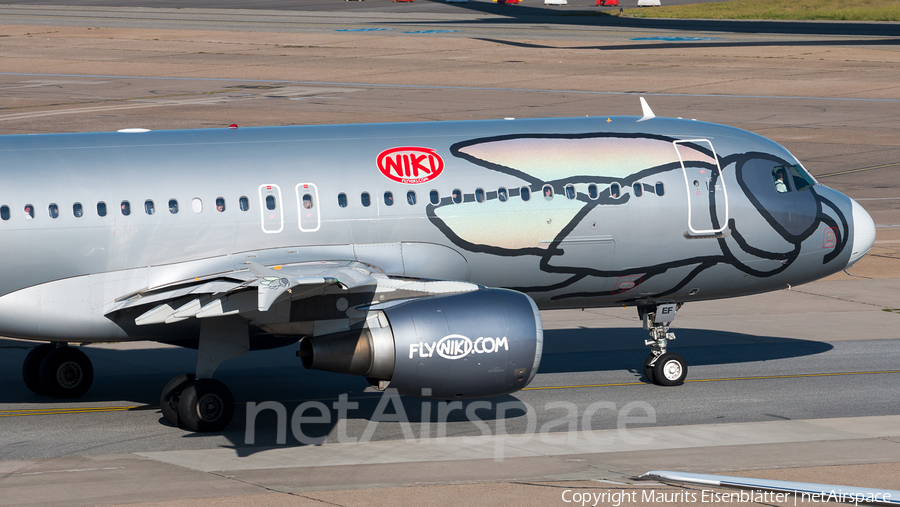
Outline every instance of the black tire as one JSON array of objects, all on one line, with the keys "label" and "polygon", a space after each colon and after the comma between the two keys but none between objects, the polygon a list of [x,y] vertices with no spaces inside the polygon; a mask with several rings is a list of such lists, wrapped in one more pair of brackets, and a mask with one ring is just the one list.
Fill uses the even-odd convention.
[{"label": "black tire", "polygon": [[50,352],[56,348],[56,344],[42,344],[34,348],[29,352],[24,361],[22,374],[26,386],[33,392],[39,395],[45,395],[45,391],[41,388],[40,377],[40,367],[43,360]]},{"label": "black tire", "polygon": [[199,432],[213,432],[220,431],[226,428],[234,415],[235,405],[233,396],[229,389],[222,383],[214,379],[198,379],[185,387],[179,400],[178,415],[183,427],[189,430]]},{"label": "black tire", "polygon": [[76,398],[81,396],[89,390],[93,379],[93,368],[90,360],[83,352],[75,348],[64,346],[50,351],[41,363],[39,374],[41,389],[47,394],[55,398]]},{"label": "black tire", "polygon": [[656,384],[653,376],[653,370],[650,363],[655,357],[651,352],[645,359],[643,366],[643,374],[646,380],[651,383]]},{"label": "black tire", "polygon": [[178,405],[183,391],[186,386],[195,380],[195,374],[184,374],[175,377],[167,383],[162,392],[160,400],[160,406],[162,414],[166,421],[176,427],[183,427],[178,414]]},{"label": "black tire", "polygon": [[675,386],[683,384],[687,375],[687,367],[686,362],[683,357],[676,353],[668,352],[659,357],[653,368],[653,375],[654,381],[657,385],[666,386]]}]

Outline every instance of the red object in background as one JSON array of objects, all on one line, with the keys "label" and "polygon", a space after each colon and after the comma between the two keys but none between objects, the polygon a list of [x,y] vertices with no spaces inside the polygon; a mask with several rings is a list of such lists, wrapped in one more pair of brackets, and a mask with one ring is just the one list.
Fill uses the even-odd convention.
[{"label": "red object in background", "polygon": [[237,129],[238,127],[238,125],[236,124],[232,124],[227,128],[232,129]]},{"label": "red object in background", "polygon": [[597,0],[596,5],[605,6],[619,6],[619,1],[617,0]]}]

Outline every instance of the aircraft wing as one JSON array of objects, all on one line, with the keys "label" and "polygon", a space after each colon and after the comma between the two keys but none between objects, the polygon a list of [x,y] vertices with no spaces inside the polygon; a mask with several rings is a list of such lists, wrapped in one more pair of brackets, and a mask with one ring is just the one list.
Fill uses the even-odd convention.
[{"label": "aircraft wing", "polygon": [[367,285],[376,286],[375,269],[361,263],[348,261],[307,263],[267,267],[251,262],[245,263],[248,268],[223,274],[210,275],[131,294],[117,302],[105,315],[109,316],[130,309],[153,305],[134,319],[137,325],[172,323],[194,317],[199,318],[222,316],[257,311],[266,313],[279,298],[300,299],[320,292],[324,287],[334,286],[344,290],[358,289]]},{"label": "aircraft wing", "polygon": [[322,294],[329,289],[341,291],[380,293],[380,302],[410,299],[424,295],[457,293],[477,290],[480,286],[466,282],[434,281],[389,277],[374,267],[355,261],[323,261],[266,267],[254,262],[245,262],[246,268],[225,273],[212,274],[133,293],[119,299],[105,315],[110,317],[130,311],[136,325],[167,324],[193,318],[206,318],[240,314],[252,319],[263,313],[274,311],[273,305],[281,301],[294,301]]}]

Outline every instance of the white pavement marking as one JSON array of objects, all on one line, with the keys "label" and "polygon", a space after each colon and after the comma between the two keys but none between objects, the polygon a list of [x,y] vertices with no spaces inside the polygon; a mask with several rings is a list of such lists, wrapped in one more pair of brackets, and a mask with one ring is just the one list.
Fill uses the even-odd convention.
[{"label": "white pavement marking", "polygon": [[0,121],[6,121],[27,119],[68,114],[76,114],[97,113],[118,110],[159,107],[195,105],[208,105],[247,100],[253,100],[303,95],[312,96],[321,93],[341,93],[359,91],[359,89],[347,88],[314,88],[293,86],[278,88],[259,94],[235,96],[234,94],[241,93],[239,88],[224,90],[213,95],[200,98],[174,99],[135,99],[113,100],[111,104],[103,105],[94,105],[70,108],[0,115]]},{"label": "white pavement marking", "polygon": [[[188,450],[135,453],[146,458],[205,472],[280,468],[466,460],[508,458],[550,456],[745,445],[886,438],[900,436],[900,416],[869,416],[865,417],[779,421],[638,428],[622,431],[615,429],[572,433],[551,433],[538,435],[457,437],[419,441],[381,441],[362,443],[339,443],[316,446],[264,448],[254,451],[248,448],[228,449]],[[900,445],[886,441],[884,445],[897,445],[900,454]]]}]

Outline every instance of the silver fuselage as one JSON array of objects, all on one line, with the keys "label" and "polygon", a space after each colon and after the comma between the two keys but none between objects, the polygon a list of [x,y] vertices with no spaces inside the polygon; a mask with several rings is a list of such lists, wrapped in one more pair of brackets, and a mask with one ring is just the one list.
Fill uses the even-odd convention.
[{"label": "silver fuselage", "polygon": [[[127,327],[106,314],[119,300],[156,287],[243,268],[247,259],[263,265],[332,260],[365,262],[389,275],[463,281],[524,291],[543,309],[709,300],[775,290],[821,278],[845,268],[853,254],[855,205],[847,196],[818,184],[802,189],[802,177],[784,194],[772,183],[772,168],[800,163],[779,144],[743,130],[700,122],[659,118],[594,118],[378,124],[8,136],[0,136],[0,205],[7,207],[0,225],[0,334],[43,340],[166,339],[166,326]],[[396,158],[395,173],[423,171],[422,182],[406,183],[389,178],[379,168],[379,155],[394,148],[412,148],[411,154],[435,152],[443,165],[439,177]],[[522,199],[522,187],[530,188],[530,200]],[[99,216],[98,202],[106,206],[106,216]],[[544,198],[545,186],[551,186],[552,199]],[[122,202],[127,202],[131,213],[123,216]],[[453,202],[458,189],[462,203]]]}]

